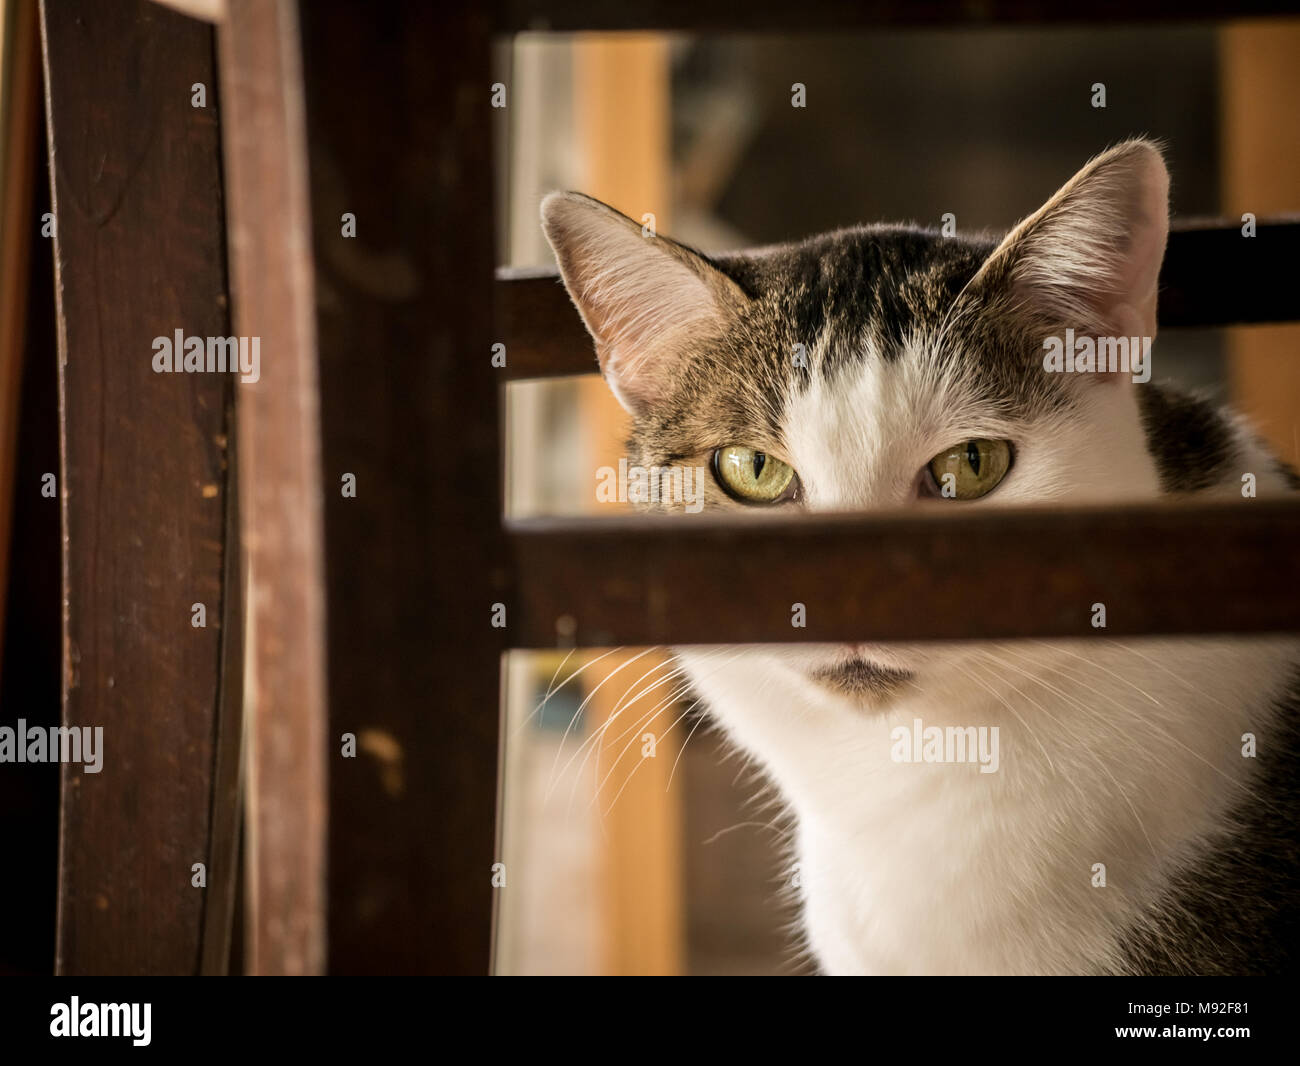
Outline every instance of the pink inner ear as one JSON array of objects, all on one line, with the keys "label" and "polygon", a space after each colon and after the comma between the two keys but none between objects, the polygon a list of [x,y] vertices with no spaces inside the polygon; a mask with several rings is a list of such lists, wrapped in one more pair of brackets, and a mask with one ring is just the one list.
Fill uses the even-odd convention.
[{"label": "pink inner ear", "polygon": [[544,225],[557,255],[563,279],[594,340],[603,375],[623,407],[636,414],[670,390],[682,351],[691,337],[715,333],[726,327],[727,307],[743,295],[730,280],[688,250],[653,235],[645,236],[639,224],[592,200],[560,198],[544,207]]},{"label": "pink inner ear", "polygon": [[1154,336],[1156,332],[1159,272],[1162,264],[1168,233],[1168,178],[1162,163],[1154,156],[1138,166],[1136,202],[1132,214],[1131,242],[1120,275],[1121,290],[1129,296],[1117,310],[1122,314],[1127,310],[1136,311],[1138,322],[1117,323],[1117,333],[1131,327],[1137,329],[1139,335]]},{"label": "pink inner ear", "polygon": [[605,268],[601,288],[583,296],[603,373],[621,403],[631,411],[641,409],[668,391],[682,343],[692,336],[720,329],[722,314],[706,283],[686,266],[670,256],[644,247],[636,247],[631,255]]},{"label": "pink inner ear", "polygon": [[1155,336],[1158,278],[1168,232],[1168,176],[1157,150],[1140,141],[1113,148],[1085,167],[1036,213],[1011,232],[989,261],[1008,256],[1015,292],[1026,303],[1066,324],[1098,335]]}]

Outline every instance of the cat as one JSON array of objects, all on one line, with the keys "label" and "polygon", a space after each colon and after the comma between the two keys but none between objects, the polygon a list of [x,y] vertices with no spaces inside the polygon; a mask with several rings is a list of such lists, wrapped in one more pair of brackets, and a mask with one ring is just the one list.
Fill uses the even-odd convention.
[{"label": "cat", "polygon": [[[1300,823],[1297,637],[1109,640],[1098,639],[954,644],[801,644],[675,649],[694,686],[729,739],[760,763],[793,814],[804,945],[824,974],[1238,974],[1287,972],[1295,965]],[[712,258],[647,230],[604,204],[574,192],[548,195],[541,220],[567,289],[593,339],[603,377],[632,420],[629,460],[648,467],[708,466],[705,510],[743,516],[773,507],[814,512],[1115,503],[1173,497],[1242,502],[1242,474],[1255,473],[1260,498],[1296,492],[1297,480],[1230,412],[1125,372],[1049,373],[1043,351],[1051,337],[1155,337],[1157,283],[1168,231],[1169,176],[1159,144],[1136,137],[1099,154],[1000,241],[940,234],[911,225],[854,227],[793,243]],[[917,727],[997,729],[997,769],[905,758]]]}]

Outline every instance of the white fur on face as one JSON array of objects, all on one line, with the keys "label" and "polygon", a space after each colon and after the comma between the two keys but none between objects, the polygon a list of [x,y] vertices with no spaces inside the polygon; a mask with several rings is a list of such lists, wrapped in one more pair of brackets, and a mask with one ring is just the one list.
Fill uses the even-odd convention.
[{"label": "white fur on face", "polygon": [[952,508],[1025,505],[1049,502],[1086,503],[1155,499],[1159,491],[1158,476],[1141,428],[1134,385],[1090,380],[1071,383],[1082,399],[1078,410],[1044,414],[1028,422],[1011,421],[981,397],[971,383],[939,367],[922,340],[912,340],[896,360],[886,361],[873,353],[830,383],[816,374],[809,388],[791,399],[782,427],[789,459],[803,482],[807,508],[818,511],[867,511],[912,505],[918,476],[934,455],[966,440],[980,438],[1010,440],[1016,452],[1015,464],[1000,486],[979,501],[940,501],[934,505]]},{"label": "white fur on face", "polygon": [[[1300,647],[1295,640],[1101,640],[960,645],[961,668],[940,671],[883,711],[867,713],[817,688],[775,657],[757,654],[719,665],[698,648],[681,653],[700,692],[732,740],[762,763],[797,816],[800,894],[809,946],[831,974],[1057,974],[1090,972],[1118,965],[1120,936],[1166,885],[1168,876],[1220,824],[1224,811],[1247,785],[1255,763],[1240,756],[1242,732],[1266,732]],[[891,761],[891,731],[917,719],[927,726],[998,727],[1002,739],[999,772],[983,775],[972,765],[902,763]],[[1093,887],[1096,863],[1106,865],[1107,887]]]},{"label": "white fur on face", "polygon": [[[1240,757],[1240,735],[1267,728],[1300,650],[1297,640],[1109,640],[863,646],[860,652],[881,665],[913,672],[913,681],[880,705],[868,706],[814,684],[808,673],[844,653],[841,645],[752,646],[720,660],[700,648],[679,651],[696,687],[733,741],[765,767],[796,815],[802,905],[809,947],[831,973],[1086,973],[1120,965],[1120,939],[1248,786],[1255,762]],[[789,405],[783,437],[810,509],[868,511],[913,505],[917,475],[932,456],[966,438],[1011,439],[1017,459],[1005,482],[982,501],[928,501],[932,509],[1153,499],[1159,481],[1141,431],[1134,388],[1124,383],[1079,382],[1081,403],[1074,409],[1013,424],[952,376],[941,378],[918,347],[892,363],[870,357],[831,385],[818,379]],[[926,726],[998,727],[1002,764],[990,775],[965,765],[900,763],[891,760],[891,731],[920,719]],[[1261,478],[1261,495],[1284,491],[1280,477]],[[1093,887],[1096,863],[1106,865],[1107,888]],[[1263,458],[1241,432],[1241,454]]]}]

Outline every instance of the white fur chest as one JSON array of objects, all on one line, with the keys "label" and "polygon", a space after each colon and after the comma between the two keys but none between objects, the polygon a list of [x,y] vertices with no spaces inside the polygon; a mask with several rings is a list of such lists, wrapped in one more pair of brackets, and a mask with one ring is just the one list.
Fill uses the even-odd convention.
[{"label": "white fur chest", "polygon": [[[1126,644],[1104,640],[935,648],[924,653],[923,676],[936,679],[883,712],[863,710],[813,688],[772,649],[748,649],[719,668],[698,652],[683,653],[698,687],[734,740],[762,762],[799,819],[792,881],[801,897],[809,947],[830,973],[915,974],[1081,973],[1105,968],[1116,960],[1118,938],[1220,821],[1249,779],[1254,760],[1242,757],[1242,735],[1269,736],[1272,701],[1281,694],[1298,651],[1295,641],[1137,641]],[[996,773],[981,773],[977,762],[896,762],[895,730],[920,721],[927,727],[997,727],[1001,752]]]}]

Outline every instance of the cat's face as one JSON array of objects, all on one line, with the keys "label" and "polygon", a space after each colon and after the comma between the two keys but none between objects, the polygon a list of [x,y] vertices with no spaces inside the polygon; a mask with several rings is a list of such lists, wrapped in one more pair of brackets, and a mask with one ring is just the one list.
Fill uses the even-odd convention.
[{"label": "cat's face", "polygon": [[[633,419],[628,459],[647,471],[681,466],[703,469],[704,509],[750,515],[776,510],[863,511],[917,507],[936,509],[1109,501],[1154,497],[1160,489],[1138,413],[1134,373],[1067,373],[1045,369],[1045,339],[1154,338],[1156,281],[1167,233],[1167,173],[1156,149],[1134,140],[1096,159],[999,244],[894,226],[848,230],[781,247],[712,260],[652,234],[601,203],[569,193],[547,198],[542,216],[568,288],[593,336],[605,378]],[[880,702],[961,653],[925,647],[807,644],[756,647],[746,653],[862,703]],[[681,501],[669,498],[658,506],[681,511]]]}]

